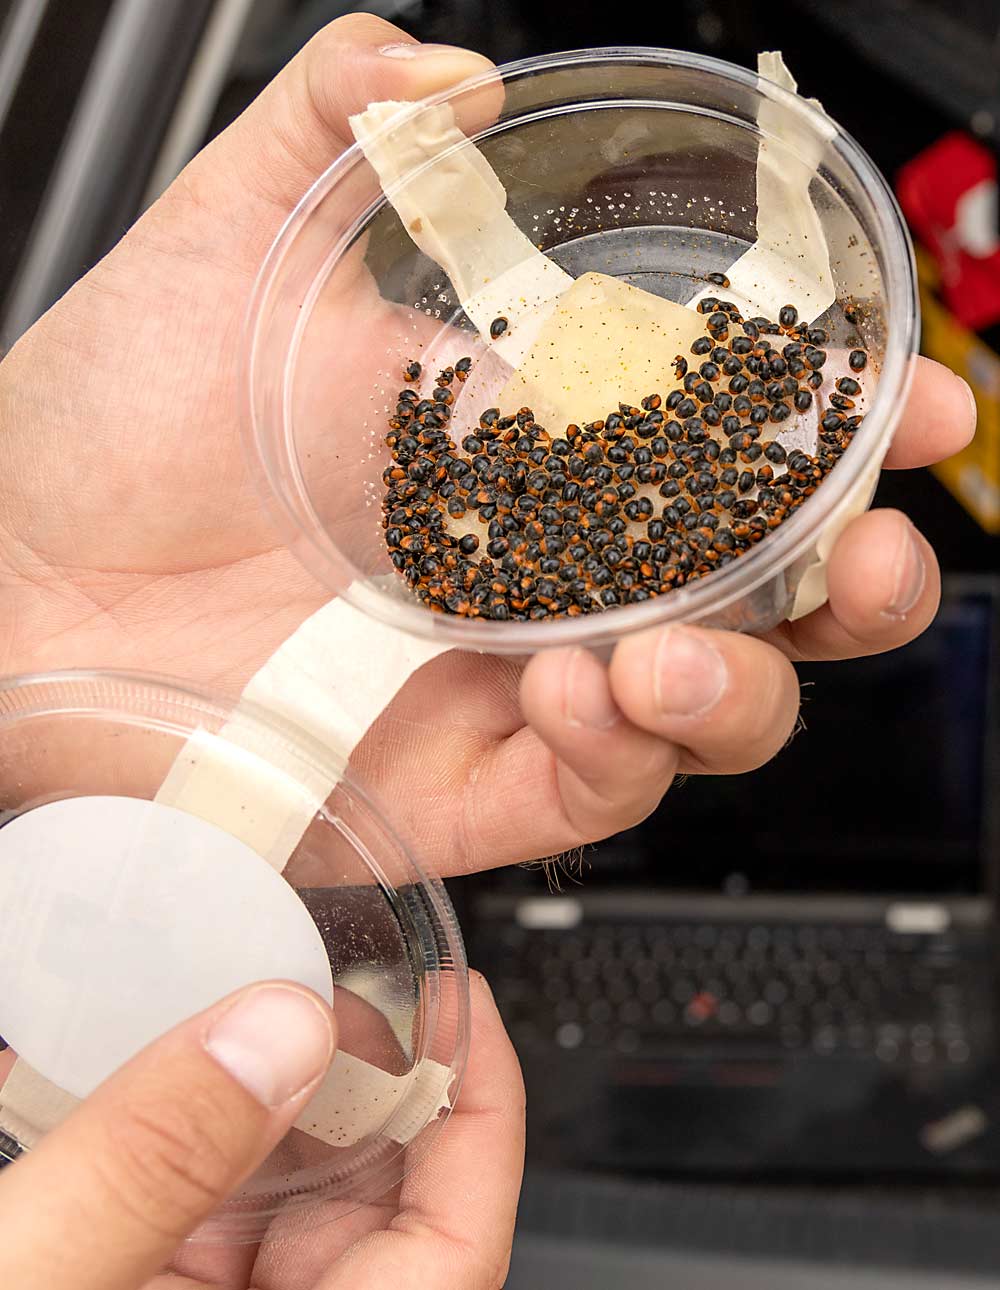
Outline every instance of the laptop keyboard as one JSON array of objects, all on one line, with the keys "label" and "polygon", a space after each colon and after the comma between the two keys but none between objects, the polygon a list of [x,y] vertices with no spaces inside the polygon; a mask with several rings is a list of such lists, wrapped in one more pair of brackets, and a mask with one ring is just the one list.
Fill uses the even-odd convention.
[{"label": "laptop keyboard", "polygon": [[987,961],[950,936],[904,936],[876,926],[586,922],[570,930],[529,930],[509,925],[492,929],[491,975],[500,1007],[518,1048],[600,1049],[626,1055],[653,1056],[709,1047],[738,1056],[757,1049],[775,1053],[873,1057],[884,1063],[964,1063],[970,1059],[972,1018],[978,1030],[989,1011]]}]

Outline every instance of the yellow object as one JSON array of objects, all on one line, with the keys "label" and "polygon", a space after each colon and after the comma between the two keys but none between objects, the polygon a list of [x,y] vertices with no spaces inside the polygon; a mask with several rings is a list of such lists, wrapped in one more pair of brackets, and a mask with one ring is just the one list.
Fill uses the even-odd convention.
[{"label": "yellow object", "polygon": [[932,259],[918,248],[917,262],[922,314],[922,352],[947,365],[967,381],[975,394],[978,411],[977,433],[971,444],[960,453],[932,468],[935,474],[984,530],[992,534],[1000,533],[1000,357],[953,317],[936,295],[937,273]]},{"label": "yellow object", "polygon": [[553,435],[562,434],[568,423],[582,424],[600,419],[617,409],[620,400],[636,406],[647,394],[664,392],[678,384],[672,365],[677,356],[684,357],[695,371],[699,360],[691,357],[691,343],[705,333],[705,318],[697,312],[602,274],[585,273],[562,296],[522,362],[500,395],[499,406],[506,415],[525,405],[532,409],[538,423],[547,427]]}]

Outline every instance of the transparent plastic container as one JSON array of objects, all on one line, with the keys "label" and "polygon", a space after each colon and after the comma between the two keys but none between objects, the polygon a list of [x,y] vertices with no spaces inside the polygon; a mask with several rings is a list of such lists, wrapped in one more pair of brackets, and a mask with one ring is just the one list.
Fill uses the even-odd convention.
[{"label": "transparent plastic container", "polygon": [[[444,886],[421,871],[381,810],[334,755],[293,727],[249,706],[198,694],[169,681],[128,675],[66,672],[0,682],[0,887],[18,889],[31,914],[5,920],[0,1028],[12,1050],[0,1053],[0,1122],[8,1156],[32,1145],[4,1125],[4,1086],[18,1043],[6,1024],[38,1008],[61,1045],[71,1044],[77,1015],[108,978],[101,949],[118,936],[118,894],[138,886],[150,896],[125,928],[150,925],[131,951],[138,980],[151,969],[166,981],[189,970],[169,907],[158,919],[157,880],[137,847],[112,875],[114,897],[106,908],[107,932],[75,946],[74,901],[48,909],[26,851],[12,840],[29,814],[69,799],[97,798],[97,821],[121,798],[163,803],[163,784],[198,758],[213,764],[213,791],[203,796],[204,814],[181,792],[172,796],[175,807],[225,832],[228,821],[236,838],[263,798],[303,807],[284,866],[269,854],[267,880],[286,884],[303,905],[332,992],[339,1033],[329,1103],[318,1111],[319,1094],[245,1186],[199,1232],[196,1239],[230,1243],[277,1235],[288,1223],[328,1222],[389,1191],[428,1150],[456,1100],[466,1057],[469,1028],[468,979],[460,934]],[[185,890],[195,903],[219,852],[209,847],[192,872],[188,852]],[[149,995],[113,980],[114,1008],[138,1009],[148,1017]],[[219,920],[219,943],[234,961],[224,966],[239,977],[245,944],[224,927]],[[47,998],[18,999],[19,986],[35,969],[53,983]],[[244,890],[238,880],[210,893],[234,909]],[[26,1139],[35,1139],[49,1127],[28,1114]],[[58,953],[42,949],[46,926],[58,937]],[[87,1046],[100,1050],[101,1035],[86,1035]],[[255,938],[268,937],[267,920],[261,919]]]},{"label": "transparent plastic container", "polygon": [[[280,529],[303,563],[329,588],[372,617],[448,647],[521,654],[556,645],[607,646],[630,632],[673,620],[761,632],[823,597],[822,566],[838,531],[869,504],[907,389],[918,324],[912,249],[899,210],[885,181],[859,146],[804,99],[728,63],[676,51],[622,48],[579,51],[514,63],[424,104],[447,103],[507,188],[507,212],[531,241],[574,277],[595,269],[682,303],[754,243],[758,149],[763,136],[775,161],[820,156],[809,192],[827,239],[838,299],[816,323],[828,331],[831,357],[861,343],[870,355],[865,378],[866,416],[849,449],[816,493],[775,532],[726,569],[648,602],[570,619],[520,623],[468,620],[430,612],[418,603],[391,569],[380,525],[381,472],[390,457],[382,441],[407,359],[418,357],[429,367],[485,348],[440,268],[415,247],[360,148],[353,146],[321,177],[291,216],[261,269],[245,336],[245,421],[252,462]],[[766,137],[757,118],[766,102]]]}]

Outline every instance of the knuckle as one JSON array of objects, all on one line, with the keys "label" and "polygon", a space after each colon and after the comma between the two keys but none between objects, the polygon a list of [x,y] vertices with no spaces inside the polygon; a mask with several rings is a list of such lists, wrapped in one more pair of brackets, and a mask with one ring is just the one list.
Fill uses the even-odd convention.
[{"label": "knuckle", "polygon": [[467,1282],[477,1290],[503,1290],[509,1273],[513,1236],[511,1232],[511,1239],[500,1248],[483,1249],[480,1241],[474,1238],[450,1237],[455,1264],[463,1268],[466,1274],[463,1283]]},{"label": "knuckle", "polygon": [[203,1096],[193,1098],[185,1108],[143,1098],[127,1106],[110,1130],[109,1152],[101,1175],[112,1204],[157,1235],[179,1240],[222,1199],[230,1188],[232,1168],[227,1153],[214,1125],[225,1123],[225,1109],[214,1106],[212,1100]]},{"label": "knuckle", "polygon": [[336,18],[319,31],[311,43],[315,43],[319,50],[327,50],[339,47],[342,43],[358,41],[364,38],[372,39],[401,34],[398,29],[376,15],[363,12],[353,12]]},{"label": "knuckle", "polygon": [[339,98],[350,99],[348,91],[360,82],[360,73],[356,66],[357,54],[362,47],[398,41],[402,35],[399,29],[372,14],[356,12],[335,19],[310,39],[304,48],[300,57],[292,66],[302,74],[302,84],[309,104],[317,116],[328,125],[331,112],[331,104]]}]

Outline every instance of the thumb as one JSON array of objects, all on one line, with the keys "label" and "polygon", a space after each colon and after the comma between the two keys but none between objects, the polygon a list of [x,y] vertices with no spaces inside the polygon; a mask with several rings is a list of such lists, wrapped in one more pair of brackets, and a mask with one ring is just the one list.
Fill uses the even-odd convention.
[{"label": "thumb", "polygon": [[[238,231],[254,269],[287,215],[309,187],[354,140],[347,119],[373,102],[385,100],[414,101],[491,70],[494,64],[477,53],[446,45],[421,45],[399,28],[369,14],[353,14],[335,20],[318,33],[233,124],[197,155],[149,215],[168,214],[178,199],[217,220],[220,250],[232,255],[234,226]],[[476,94],[474,116],[483,121],[491,119],[502,105],[503,93],[499,83]]]},{"label": "thumb", "polygon": [[183,1024],[148,1047],[102,1085],[54,1132],[0,1175],[0,1245],[5,1284],[31,1290],[135,1290],[165,1265],[185,1237],[241,1184],[285,1134],[327,1070],[335,1049],[335,1024],[329,1008],[307,989],[287,983],[270,983],[248,987]]}]

